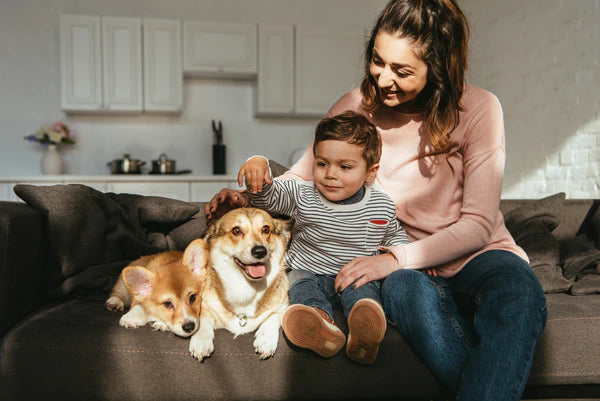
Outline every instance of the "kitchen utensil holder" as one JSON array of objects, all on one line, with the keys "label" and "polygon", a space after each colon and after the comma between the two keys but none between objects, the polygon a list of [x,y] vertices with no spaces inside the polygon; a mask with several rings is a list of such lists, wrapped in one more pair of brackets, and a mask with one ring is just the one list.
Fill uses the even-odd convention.
[{"label": "kitchen utensil holder", "polygon": [[213,160],[213,175],[219,175],[226,174],[226,147],[223,143],[212,144]]}]

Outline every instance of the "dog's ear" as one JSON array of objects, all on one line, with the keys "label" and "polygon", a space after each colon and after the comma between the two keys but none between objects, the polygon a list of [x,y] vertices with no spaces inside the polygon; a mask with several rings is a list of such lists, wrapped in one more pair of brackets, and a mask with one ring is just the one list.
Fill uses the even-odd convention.
[{"label": "dog's ear", "polygon": [[183,264],[189,267],[192,273],[196,275],[200,275],[204,274],[208,260],[208,248],[206,242],[202,239],[196,239],[189,244],[186,248],[184,252],[183,259]]},{"label": "dog's ear", "polygon": [[155,273],[141,266],[127,266],[122,272],[122,276],[124,284],[133,296],[139,299],[146,299],[151,295],[154,284],[155,277]]},{"label": "dog's ear", "polygon": [[285,238],[289,239],[291,235],[291,228],[294,224],[294,220],[291,218],[284,219],[274,218],[273,221],[278,234],[282,234]]},{"label": "dog's ear", "polygon": [[207,242],[213,237],[217,235],[219,222],[218,221],[210,224],[207,229],[204,233],[203,237]]}]

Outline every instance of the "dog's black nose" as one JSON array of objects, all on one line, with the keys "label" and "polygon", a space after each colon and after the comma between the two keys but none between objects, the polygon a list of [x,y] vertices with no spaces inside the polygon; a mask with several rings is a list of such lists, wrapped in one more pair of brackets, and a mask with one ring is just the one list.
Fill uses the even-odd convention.
[{"label": "dog's black nose", "polygon": [[267,250],[266,247],[262,246],[256,246],[252,248],[251,252],[253,257],[257,258],[255,259],[260,259],[264,258],[267,254]]},{"label": "dog's black nose", "polygon": [[191,321],[186,321],[182,326],[183,331],[187,333],[191,333],[195,328],[195,323]]}]

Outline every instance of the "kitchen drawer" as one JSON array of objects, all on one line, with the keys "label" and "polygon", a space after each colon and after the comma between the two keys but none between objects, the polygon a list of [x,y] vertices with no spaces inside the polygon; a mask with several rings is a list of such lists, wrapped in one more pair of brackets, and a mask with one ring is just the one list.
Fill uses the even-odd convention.
[{"label": "kitchen drawer", "polygon": [[14,201],[18,199],[18,198],[15,193],[14,195],[13,187],[16,183],[1,183],[0,186],[0,200],[5,201]]},{"label": "kitchen drawer", "polygon": [[207,202],[219,191],[224,188],[240,189],[236,181],[217,181],[213,182],[193,182],[191,185],[191,201],[196,202]]},{"label": "kitchen drawer", "polygon": [[190,201],[190,184],[187,182],[162,182],[158,183],[144,182],[113,182],[108,184],[108,189],[110,192],[121,193],[129,193],[150,196],[157,196],[185,201]]}]

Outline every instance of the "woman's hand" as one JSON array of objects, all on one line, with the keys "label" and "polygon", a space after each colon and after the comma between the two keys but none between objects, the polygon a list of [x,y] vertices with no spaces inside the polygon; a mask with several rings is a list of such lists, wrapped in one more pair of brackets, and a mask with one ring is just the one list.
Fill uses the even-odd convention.
[{"label": "woman's hand", "polygon": [[359,257],[356,258],[341,268],[336,277],[334,285],[337,291],[340,292],[350,285],[357,288],[371,281],[383,279],[399,268],[398,264],[392,253],[385,253],[379,255]]},{"label": "woman's hand", "polygon": [[263,183],[272,184],[272,181],[270,175],[268,161],[262,157],[252,157],[241,166],[238,175],[238,183],[240,187],[242,186],[245,178],[247,190],[252,193],[262,192]]},{"label": "woman's hand", "polygon": [[430,268],[426,269],[423,269],[423,271],[431,276],[436,277],[438,277],[438,272],[436,268]]},{"label": "woman's hand", "polygon": [[208,222],[214,219],[218,219],[229,211],[236,208],[249,206],[249,202],[247,194],[243,191],[224,188],[216,194],[213,197],[204,207],[204,213]]}]

